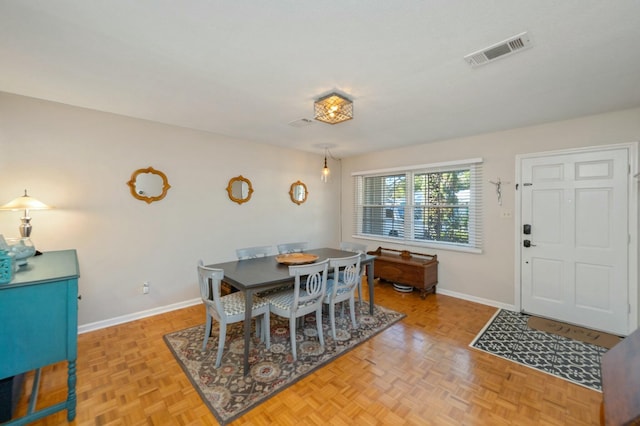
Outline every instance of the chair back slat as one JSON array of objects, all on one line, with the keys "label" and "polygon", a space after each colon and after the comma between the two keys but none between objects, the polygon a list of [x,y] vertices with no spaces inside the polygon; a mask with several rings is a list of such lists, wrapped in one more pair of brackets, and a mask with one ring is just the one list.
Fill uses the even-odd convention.
[{"label": "chair back slat", "polygon": [[[293,306],[295,311],[300,306],[308,307],[310,305],[321,304],[326,292],[326,287],[329,262],[326,260],[318,263],[303,265],[293,265],[289,266],[289,275],[295,277]],[[302,284],[302,277],[305,277],[304,282],[304,287]]]},{"label": "chair back slat", "polygon": [[310,298],[314,297],[317,295],[321,294],[322,290],[323,280],[323,275],[322,277],[323,272],[317,272],[319,273],[314,273],[307,276],[304,288],[305,294]]},{"label": "chair back slat", "polygon": [[236,249],[236,255],[239,260],[249,259],[253,258],[264,257],[271,255],[272,246],[257,246],[255,247],[250,247],[246,248]]},{"label": "chair back slat", "polygon": [[204,265],[202,260],[199,260],[198,265],[198,271],[200,292],[203,303],[210,305],[217,311],[220,316],[224,316],[224,311],[221,300],[221,283],[224,276],[224,271],[220,269],[209,268]]},{"label": "chair back slat", "polygon": [[330,267],[334,268],[334,283],[332,289],[333,297],[338,293],[340,293],[351,291],[357,286],[361,279],[360,264],[361,256],[359,253],[349,257],[339,258],[328,258]]},{"label": "chair back slat", "polygon": [[307,249],[309,243],[305,242],[294,242],[296,243],[291,243],[281,244],[277,245],[278,253],[280,254],[284,254],[298,252],[302,252]]}]

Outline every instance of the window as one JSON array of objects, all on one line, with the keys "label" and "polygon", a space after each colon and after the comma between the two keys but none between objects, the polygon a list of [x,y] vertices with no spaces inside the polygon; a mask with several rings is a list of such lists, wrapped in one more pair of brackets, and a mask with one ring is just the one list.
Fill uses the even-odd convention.
[{"label": "window", "polygon": [[418,166],[407,168],[354,173],[355,194],[354,225],[358,237],[408,242],[412,244],[475,251],[480,252],[482,243],[481,220],[482,201],[481,196],[482,158],[464,161]]}]

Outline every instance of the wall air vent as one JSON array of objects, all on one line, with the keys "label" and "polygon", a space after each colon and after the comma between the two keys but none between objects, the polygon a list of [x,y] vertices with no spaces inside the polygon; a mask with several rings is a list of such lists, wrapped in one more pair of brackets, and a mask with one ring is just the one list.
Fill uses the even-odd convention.
[{"label": "wall air vent", "polygon": [[522,33],[488,47],[465,56],[464,57],[465,60],[470,66],[475,67],[486,64],[500,58],[519,52],[528,48],[532,47],[531,39],[527,32]]}]

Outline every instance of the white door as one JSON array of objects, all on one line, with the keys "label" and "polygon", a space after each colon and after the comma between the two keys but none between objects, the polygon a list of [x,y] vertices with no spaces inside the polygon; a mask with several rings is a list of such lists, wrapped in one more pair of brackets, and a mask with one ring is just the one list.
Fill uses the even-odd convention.
[{"label": "white door", "polygon": [[[628,205],[629,153],[626,148],[524,158],[521,163],[521,224],[520,234],[521,305],[525,312],[590,328],[622,335],[628,334],[629,297],[628,257],[629,245],[629,210]],[[530,225],[530,230],[525,230],[525,225]]]}]

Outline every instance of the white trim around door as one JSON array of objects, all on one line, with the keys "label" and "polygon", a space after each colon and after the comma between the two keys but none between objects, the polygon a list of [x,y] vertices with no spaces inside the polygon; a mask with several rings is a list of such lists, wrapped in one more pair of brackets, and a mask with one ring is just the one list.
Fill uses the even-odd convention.
[{"label": "white trim around door", "polygon": [[[515,305],[518,310],[539,311],[534,313],[622,335],[628,335],[640,325],[638,314],[639,299],[638,278],[638,142],[526,154],[516,156],[515,275]],[[567,253],[580,245],[580,239],[597,238],[592,228],[579,223],[585,218],[598,220],[612,215],[597,210],[610,199],[615,199],[615,210],[625,223],[621,224],[609,219],[612,231],[601,232],[604,237],[615,236],[615,245],[624,258],[620,259],[606,247],[600,252],[602,257],[609,256],[619,267],[610,262],[603,266],[580,260],[562,263],[562,244],[544,246],[542,227],[531,225],[527,233],[523,226],[532,220],[532,198],[535,194],[537,206],[548,203],[551,216],[545,219],[546,207],[539,211],[537,223],[547,222],[553,225],[544,237],[553,239],[553,232],[565,234]],[[605,316],[601,321],[591,318],[587,304],[580,305],[580,286],[586,289],[586,300],[598,305],[598,298],[612,296],[612,305],[598,313],[597,305],[591,313],[594,317],[608,309],[617,317],[616,325],[605,324]],[[615,163],[618,186],[609,189],[605,181],[600,189],[594,177],[593,184],[580,182],[579,169],[599,173]],[[588,213],[572,222],[580,201],[585,199],[597,207],[581,211]],[[534,190],[531,173],[532,167],[541,173],[541,180],[535,185],[539,190],[551,181],[548,192]],[[576,255],[597,253],[595,246],[575,249]],[[555,188],[552,180],[565,181],[567,188],[575,186],[577,190]],[[611,286],[608,294],[597,288],[598,283],[608,280]],[[562,214],[564,219],[556,221],[560,214],[562,208],[570,214]],[[543,244],[536,245],[536,235]],[[575,307],[575,316],[568,312]],[[627,174],[620,181],[620,174]],[[562,207],[563,202],[570,207]]]}]

